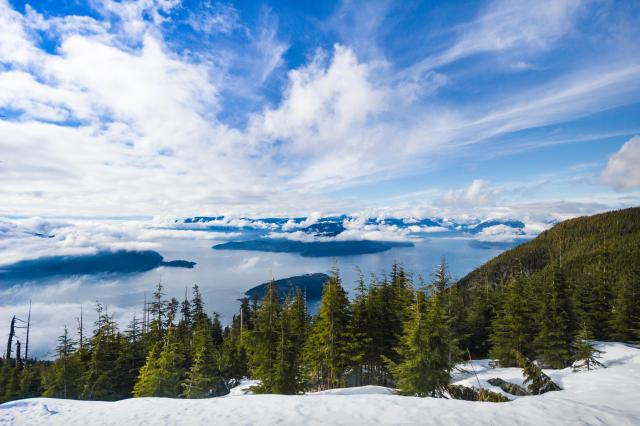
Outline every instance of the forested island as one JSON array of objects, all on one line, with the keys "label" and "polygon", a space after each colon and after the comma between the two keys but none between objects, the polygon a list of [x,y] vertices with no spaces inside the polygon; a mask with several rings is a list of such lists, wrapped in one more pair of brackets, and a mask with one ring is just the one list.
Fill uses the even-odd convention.
[{"label": "forested island", "polygon": [[397,262],[388,274],[358,281],[354,297],[349,299],[338,270],[334,268],[324,286],[317,315],[310,316],[302,291],[291,291],[282,301],[274,284],[266,286],[263,299],[244,297],[230,324],[222,324],[218,314],[206,312],[199,287],[194,285],[191,297],[181,300],[165,295],[162,285],[158,283],[152,299],[128,325],[118,324],[100,303],[97,307],[98,320],[91,326],[79,321],[78,330],[62,330],[53,362],[23,357],[11,334],[0,368],[1,401],[40,396],[94,400],[110,400],[146,396],[204,398],[225,394],[244,377],[258,379],[253,392],[291,394],[349,386],[378,385],[394,387],[403,395],[442,397],[505,403],[509,398],[488,390],[451,386],[450,379],[456,364],[465,360],[490,357],[500,366],[521,366],[529,384],[520,390],[506,383],[504,388],[531,395],[561,389],[539,368],[597,368],[598,354],[591,339],[636,342],[640,341],[640,207],[564,221],[531,241],[506,252],[454,283],[444,260],[426,283],[416,278]]},{"label": "forested island", "polygon": [[0,279],[6,280],[29,279],[64,275],[134,273],[148,271],[161,266],[185,268],[193,268],[195,262],[180,260],[165,261],[161,254],[152,250],[117,250],[113,251],[105,250],[90,254],[51,256],[47,256],[35,259],[24,260],[0,267]]}]

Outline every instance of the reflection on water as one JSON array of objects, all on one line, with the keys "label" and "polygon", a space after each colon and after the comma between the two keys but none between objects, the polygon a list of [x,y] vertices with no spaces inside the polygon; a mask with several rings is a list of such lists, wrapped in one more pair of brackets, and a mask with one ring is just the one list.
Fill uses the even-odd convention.
[{"label": "reflection on water", "polygon": [[410,248],[396,248],[382,253],[334,258],[304,258],[294,254],[211,250],[214,240],[168,239],[160,241],[161,247],[157,250],[167,259],[183,259],[198,262],[193,269],[163,267],[147,272],[129,275],[59,278],[17,283],[5,283],[0,290],[0,342],[5,334],[3,324],[7,324],[11,314],[26,315],[26,306],[31,298],[34,307],[32,344],[36,354],[42,356],[55,345],[55,338],[65,325],[74,329],[80,303],[88,310],[92,310],[97,300],[106,305],[109,312],[114,312],[124,326],[135,313],[140,313],[145,296],[150,298],[156,284],[161,281],[168,297],[184,298],[185,290],[196,284],[200,286],[208,311],[218,311],[227,322],[237,310],[237,301],[247,289],[271,279],[316,272],[326,272],[337,266],[341,271],[345,288],[350,291],[355,287],[358,266],[367,277],[371,274],[381,274],[389,271],[392,263],[397,260],[408,270],[428,281],[431,272],[444,255],[454,277],[460,277],[501,252],[501,250],[473,248],[466,239],[433,238]]}]

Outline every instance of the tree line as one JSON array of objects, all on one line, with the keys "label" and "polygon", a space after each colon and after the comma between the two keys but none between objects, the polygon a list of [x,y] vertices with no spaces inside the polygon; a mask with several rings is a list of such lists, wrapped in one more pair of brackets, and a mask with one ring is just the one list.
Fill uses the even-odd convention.
[{"label": "tree line", "polygon": [[537,360],[540,367],[563,368],[577,361],[594,362],[590,338],[640,341],[640,274],[624,274],[614,283],[603,267],[597,288],[584,289],[585,284],[570,279],[559,262],[545,274],[515,277],[499,287],[480,282],[465,286],[454,283],[443,260],[427,284],[415,279],[399,264],[394,264],[389,274],[366,281],[361,275],[350,301],[338,270],[334,270],[324,286],[318,312],[311,316],[303,292],[297,291],[280,300],[276,286],[270,283],[262,300],[245,298],[228,325],[223,326],[217,313],[207,314],[198,285],[181,303],[175,298],[167,299],[159,283],[149,303],[145,301],[142,314],[122,329],[103,305],[96,306],[97,318],[89,334],[81,319],[74,333],[65,327],[58,339],[54,361],[24,360],[8,351],[0,367],[0,397],[2,401],[35,396],[97,400],[116,400],[131,397],[151,396],[200,398],[224,395],[245,376],[260,380],[252,390],[258,393],[298,394],[309,391],[370,384],[396,387],[402,395],[445,396],[456,365],[472,357],[492,357],[502,366],[517,366],[519,356]]}]

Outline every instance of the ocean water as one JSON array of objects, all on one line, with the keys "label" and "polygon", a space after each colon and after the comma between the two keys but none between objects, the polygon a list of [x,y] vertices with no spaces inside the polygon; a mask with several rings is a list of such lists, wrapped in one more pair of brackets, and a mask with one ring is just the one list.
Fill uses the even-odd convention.
[{"label": "ocean water", "polygon": [[416,282],[429,280],[432,271],[444,255],[454,278],[458,278],[500,253],[500,249],[475,247],[468,238],[430,238],[411,247],[398,247],[382,253],[352,256],[312,258],[286,253],[272,253],[249,251],[214,250],[210,247],[219,242],[214,240],[182,239],[158,239],[158,250],[167,260],[182,259],[197,262],[194,269],[162,267],[142,273],[77,276],[60,276],[0,284],[0,341],[4,341],[11,315],[26,319],[30,299],[32,304],[32,327],[31,340],[32,354],[43,357],[50,356],[57,336],[62,332],[64,325],[74,330],[82,307],[86,327],[90,328],[95,318],[95,305],[99,302],[118,319],[123,327],[136,315],[140,318],[145,297],[149,300],[158,282],[162,283],[167,298],[174,297],[182,301],[186,294],[191,297],[191,287],[196,284],[200,287],[207,311],[221,313],[223,323],[228,322],[237,311],[239,298],[250,288],[273,278],[277,279],[306,273],[327,272],[334,268],[339,268],[346,290],[353,291],[360,270],[368,281],[371,274],[381,275],[389,272],[394,260],[402,263],[406,269],[414,275]]}]

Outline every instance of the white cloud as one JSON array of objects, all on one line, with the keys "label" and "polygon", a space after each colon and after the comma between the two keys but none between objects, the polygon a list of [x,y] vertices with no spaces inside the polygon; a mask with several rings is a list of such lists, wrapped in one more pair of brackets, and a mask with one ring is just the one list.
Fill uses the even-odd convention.
[{"label": "white cloud", "polygon": [[419,62],[408,70],[414,74],[420,74],[432,69],[440,67],[475,54],[491,52],[502,52],[511,50],[530,53],[534,51],[547,49],[571,30],[574,16],[581,4],[581,0],[550,0],[535,2],[514,2],[500,0],[489,3],[474,20],[457,28],[458,38],[454,44],[440,53],[430,56]]},{"label": "white cloud", "polygon": [[[399,72],[385,58],[370,54],[363,60],[351,46],[338,44],[329,52],[321,51],[285,76],[279,103],[250,109],[249,124],[234,128],[221,122],[226,93],[271,81],[275,72],[285,69],[283,56],[289,45],[278,37],[278,21],[271,11],[265,10],[257,29],[247,32],[253,53],[239,66],[252,69],[246,83],[226,76],[240,65],[227,63],[227,51],[212,51],[206,56],[179,54],[164,39],[161,31],[177,1],[94,2],[104,20],[76,16],[47,17],[28,7],[25,15],[17,12],[4,0],[0,0],[0,95],[0,108],[10,114],[0,118],[0,167],[2,214],[145,215],[165,214],[171,216],[229,212],[246,215],[353,209],[360,200],[323,194],[333,191],[421,172],[469,147],[501,134],[571,119],[637,100],[640,89],[640,65],[636,59],[592,65],[534,86],[526,93],[506,94],[497,100],[474,102],[458,107],[440,103],[433,97],[443,85],[455,83],[447,75],[424,69],[415,74]],[[455,45],[443,54],[449,61],[483,51],[545,50],[570,31],[578,3],[564,0],[543,6],[492,3],[472,22],[457,29]],[[232,9],[216,9],[193,26],[202,33],[235,31],[238,17]],[[465,191],[453,192],[443,198],[450,204],[492,204],[496,196],[480,180]],[[42,48],[36,31],[45,31],[60,42],[53,53]]]},{"label": "white cloud", "polygon": [[640,136],[635,136],[629,140],[615,153],[609,159],[606,168],[602,171],[601,178],[604,183],[618,189],[629,189],[640,188]]},{"label": "white cloud", "polygon": [[451,190],[444,193],[441,201],[450,206],[465,207],[471,207],[481,205],[486,206],[495,204],[498,193],[498,191],[489,187],[489,183],[487,181],[480,179],[475,179],[466,189],[458,190]]}]

